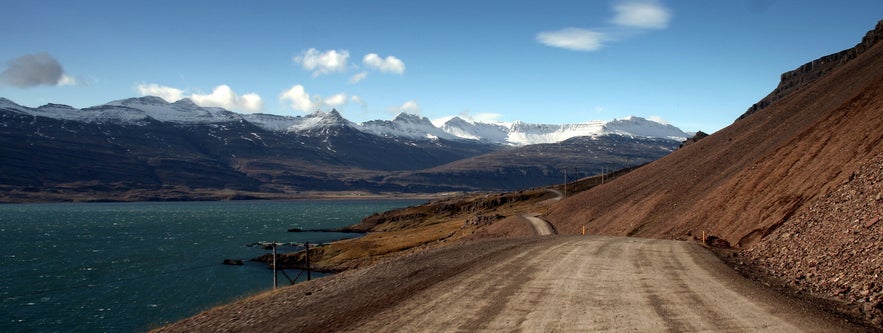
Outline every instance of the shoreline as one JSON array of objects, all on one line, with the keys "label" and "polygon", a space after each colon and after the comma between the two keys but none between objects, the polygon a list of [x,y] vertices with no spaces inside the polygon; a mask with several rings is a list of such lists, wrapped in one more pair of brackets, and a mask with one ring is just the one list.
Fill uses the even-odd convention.
[{"label": "shoreline", "polygon": [[0,191],[0,205],[7,204],[71,203],[125,203],[148,202],[179,202],[222,201],[276,200],[280,201],[317,200],[432,200],[466,194],[466,192],[416,193],[391,193],[383,192],[377,193],[353,191],[317,191],[289,193],[247,192],[237,191],[219,190],[217,191],[196,191],[185,193],[176,192],[172,193],[117,193],[109,192],[84,194],[40,192],[27,193],[21,192],[6,192]]}]

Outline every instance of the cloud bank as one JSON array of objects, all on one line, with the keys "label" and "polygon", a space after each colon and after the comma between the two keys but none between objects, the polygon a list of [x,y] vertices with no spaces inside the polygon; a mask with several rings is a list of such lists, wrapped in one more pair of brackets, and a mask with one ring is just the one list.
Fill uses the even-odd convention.
[{"label": "cloud bank", "polygon": [[209,94],[193,94],[189,97],[193,102],[201,106],[216,107],[221,107],[230,110],[236,110],[254,113],[261,111],[263,108],[263,103],[261,97],[254,93],[248,93],[241,95],[236,94],[228,85],[219,85]]},{"label": "cloud bank", "polygon": [[12,86],[20,88],[29,88],[42,85],[51,86],[56,86],[75,85],[76,81],[73,77],[66,75],[62,66],[54,57],[44,51],[43,53],[27,54],[11,60],[7,61],[7,67],[0,75],[0,82]]},{"label": "cloud bank", "polygon": [[541,32],[536,35],[536,40],[543,45],[577,51],[595,51],[604,47],[605,43],[620,40],[623,35],[609,32],[627,29],[639,32],[651,29],[666,29],[672,17],[671,11],[657,0],[626,0],[615,3],[612,8],[615,15],[608,21],[614,26],[597,29],[587,29],[570,27],[555,31]]},{"label": "cloud bank", "polygon": [[[292,58],[293,62],[300,65],[303,69],[310,72],[314,78],[322,75],[336,73],[342,73],[346,72],[350,69],[359,69],[360,65],[349,63],[350,52],[344,49],[338,50],[334,50],[320,51],[314,48],[310,48],[299,55]],[[376,53],[370,53],[363,56],[361,66],[363,69],[349,78],[348,84],[356,84],[364,80],[368,77],[370,71],[378,71],[383,73],[404,74],[406,67],[405,63],[400,58],[390,55],[382,57]]]},{"label": "cloud bank", "polygon": [[[344,105],[350,100],[345,93],[338,93],[327,98],[317,95],[311,95],[307,93],[303,85],[297,84],[282,92],[279,97],[279,102],[288,103],[291,109],[302,112],[311,112],[325,108],[332,108]],[[357,96],[353,96],[353,101],[362,101]]]},{"label": "cloud bank", "polygon": [[206,94],[194,94],[187,95],[184,90],[176,88],[154,84],[139,84],[136,88],[142,96],[157,96],[169,102],[174,102],[184,98],[190,98],[195,104],[205,107],[220,107],[229,110],[253,113],[260,112],[263,108],[263,102],[261,97],[255,93],[248,93],[240,95],[235,92],[227,85],[223,84],[218,86],[213,89],[212,93]]}]

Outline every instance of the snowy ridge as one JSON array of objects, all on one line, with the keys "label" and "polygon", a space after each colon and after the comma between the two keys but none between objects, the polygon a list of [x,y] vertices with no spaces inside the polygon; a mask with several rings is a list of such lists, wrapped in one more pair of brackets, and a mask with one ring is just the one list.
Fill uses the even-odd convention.
[{"label": "snowy ridge", "polygon": [[497,143],[504,143],[508,141],[509,131],[509,126],[502,124],[494,124],[470,122],[458,117],[453,117],[440,125],[439,128],[452,135],[463,139],[485,141]]},{"label": "snowy ridge", "polygon": [[[182,99],[173,103],[169,103],[159,97],[148,96],[144,97],[113,101],[102,106],[83,109],[84,111],[89,110],[101,111],[108,108],[116,107],[143,112],[145,115],[162,122],[167,122],[189,124],[210,123],[214,123],[234,121],[242,119],[240,115],[226,110],[222,108],[206,107],[202,107],[197,105],[188,98]],[[107,115],[123,115],[125,111]]]},{"label": "snowy ridge", "polygon": [[357,128],[365,132],[385,137],[402,137],[414,139],[428,139],[432,140],[440,138],[451,140],[452,139],[458,139],[458,137],[448,133],[432,124],[428,118],[404,113],[399,113],[393,121],[379,120],[368,121],[359,125]]},{"label": "snowy ridge", "polygon": [[586,136],[595,137],[604,135],[615,134],[636,137],[662,138],[681,141],[686,140],[690,135],[671,125],[659,123],[639,117],[631,117],[610,121],[590,121],[585,123],[556,125],[548,124],[532,124],[521,122],[516,122],[509,124],[501,123],[491,124],[472,122],[456,117],[449,119],[440,126],[444,131],[459,138],[486,141],[501,144],[516,145],[516,146],[533,144],[556,143],[572,138]]},{"label": "snowy ridge", "polygon": [[634,136],[643,137],[665,138],[680,141],[686,140],[690,135],[682,131],[673,125],[660,123],[639,117],[631,116],[623,119],[615,119],[609,122],[604,125],[605,132],[609,133]]},{"label": "snowy ridge", "polygon": [[691,136],[672,125],[660,123],[634,116],[610,121],[591,121],[583,123],[554,125],[550,124],[531,124],[522,122],[506,123],[485,123],[468,121],[456,116],[435,124],[425,117],[401,113],[392,120],[373,120],[358,124],[345,119],[335,110],[328,112],[319,111],[303,116],[284,116],[268,114],[239,114],[220,108],[199,106],[189,99],[184,99],[170,103],[158,97],[147,96],[113,101],[102,105],[81,109],[59,104],[49,104],[36,108],[24,107],[0,96],[0,109],[37,116],[74,121],[94,123],[113,123],[143,125],[151,120],[183,124],[208,124],[230,122],[247,122],[268,131],[309,135],[314,132],[336,127],[348,127],[377,136],[421,140],[473,140],[482,142],[516,146],[559,142],[576,137],[594,137],[613,134],[637,137],[661,138],[682,141]]},{"label": "snowy ridge", "polygon": [[27,113],[27,108],[26,108],[15,103],[5,98],[1,97],[0,98],[0,109],[12,110],[13,111],[20,113]]}]

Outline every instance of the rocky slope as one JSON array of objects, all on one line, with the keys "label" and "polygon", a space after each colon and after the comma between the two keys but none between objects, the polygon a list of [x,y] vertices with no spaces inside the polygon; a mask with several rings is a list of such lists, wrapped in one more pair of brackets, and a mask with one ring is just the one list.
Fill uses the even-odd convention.
[{"label": "rocky slope", "polygon": [[826,297],[833,295],[843,301],[861,304],[865,315],[880,324],[879,277],[883,263],[872,256],[879,254],[878,232],[870,222],[880,211],[880,201],[875,199],[876,179],[866,170],[879,170],[883,146],[883,42],[883,21],[856,47],[819,60],[783,76],[783,82],[765,107],[751,110],[734,124],[623,177],[563,201],[546,216],[562,232],[576,233],[584,225],[593,233],[681,239],[694,239],[710,234],[747,252],[760,265]]},{"label": "rocky slope", "polygon": [[883,223],[883,155],[878,155],[850,175],[849,180],[839,185],[832,191],[806,204],[796,211],[793,217],[744,253],[741,258],[760,268],[792,289],[847,301],[855,306],[877,325],[883,327]]}]

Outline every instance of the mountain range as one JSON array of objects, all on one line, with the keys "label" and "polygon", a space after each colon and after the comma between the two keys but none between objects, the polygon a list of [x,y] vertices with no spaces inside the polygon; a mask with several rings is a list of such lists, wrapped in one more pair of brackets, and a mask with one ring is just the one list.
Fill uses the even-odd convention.
[{"label": "mountain range", "polygon": [[[577,124],[477,123],[454,116],[436,125],[427,118],[403,113],[391,120],[377,120],[354,124],[335,110],[293,117],[267,114],[241,114],[214,107],[200,107],[187,98],[171,103],[154,96],[119,100],[83,109],[53,103],[31,109],[0,97],[0,128],[2,148],[0,191],[10,202],[34,196],[27,193],[96,194],[116,193],[105,200],[175,200],[192,198],[185,194],[195,189],[219,189],[254,192],[289,193],[304,191],[346,191],[425,192],[515,189],[563,181],[563,168],[573,168],[572,176],[645,163],[670,153],[689,135],[676,127],[637,117]],[[133,191],[148,193],[129,197]]]}]

